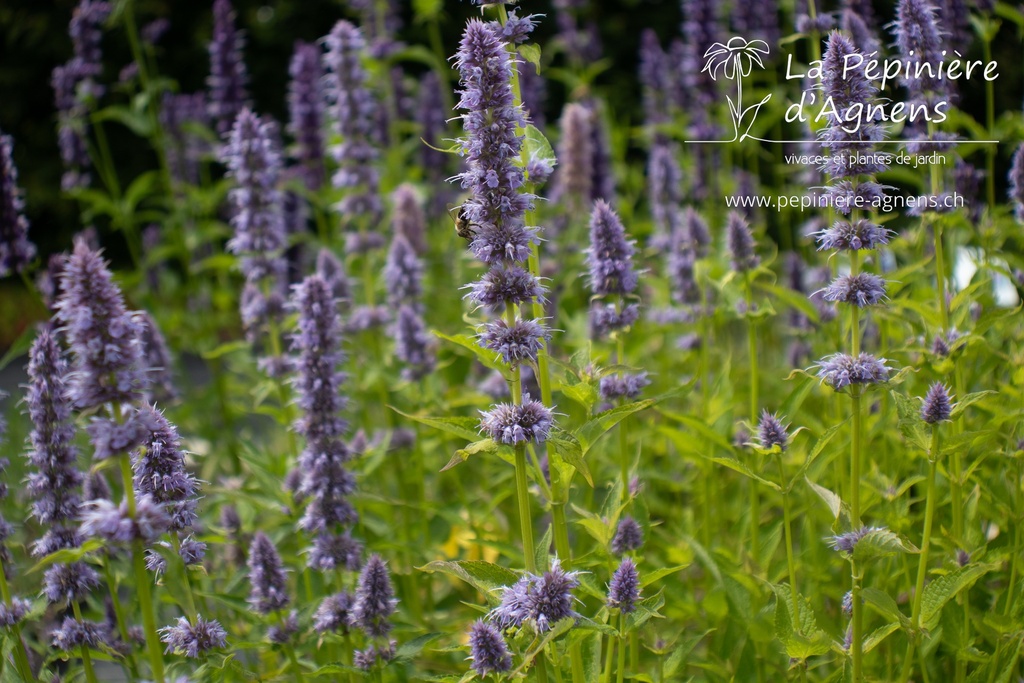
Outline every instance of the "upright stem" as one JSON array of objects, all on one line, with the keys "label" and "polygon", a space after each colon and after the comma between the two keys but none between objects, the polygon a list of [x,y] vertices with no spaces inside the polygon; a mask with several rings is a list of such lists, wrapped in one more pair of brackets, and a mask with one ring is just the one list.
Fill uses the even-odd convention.
[{"label": "upright stem", "polygon": [[[630,468],[632,459],[628,447],[628,434],[626,429],[627,417],[617,425],[620,468],[620,476],[623,484],[622,495],[623,504],[630,500]],[[617,355],[616,362],[620,365],[625,365],[624,336],[621,329],[617,334]],[[622,399],[624,404],[626,399]]]},{"label": "upright stem", "polygon": [[536,576],[537,572],[528,486],[526,453],[525,452],[525,444],[520,443],[515,446],[515,470],[518,504],[519,508],[525,565],[528,572]]},{"label": "upright stem", "polygon": [[[747,324],[748,330],[748,350],[750,369],[750,422],[752,427],[757,424],[757,416],[759,401],[759,379],[758,356],[756,327],[752,318],[748,318]],[[759,522],[760,518],[759,495],[757,484],[754,480],[749,480],[750,529],[751,543],[750,553],[752,564],[756,570],[760,564]],[[753,298],[749,274],[744,275],[748,314],[753,312]]]},{"label": "upright stem", "polygon": [[617,683],[623,683],[625,671],[626,642],[625,633],[626,618],[625,614],[620,613],[619,618],[619,644],[617,668],[617,672],[616,677]]},{"label": "upright stem", "polygon": [[[150,579],[145,566],[144,555],[144,546],[141,539],[135,539],[132,544],[132,556],[136,587],[138,592],[143,621],[144,632],[154,683],[164,683],[164,669],[161,645],[156,626],[155,607],[151,594]],[[119,458],[129,515],[134,520],[136,513],[136,506],[131,465],[128,454],[122,454]]]},{"label": "upright stem", "polygon": [[853,683],[862,683],[863,679],[862,663],[863,655],[863,607],[860,595],[862,587],[862,570],[858,566],[856,561],[851,557],[852,591],[852,600],[853,604],[852,613],[852,637],[851,650],[853,673]]},{"label": "upright stem", "polygon": [[[15,623],[10,629],[14,637],[15,644],[13,651],[16,666],[22,678],[26,681],[36,681],[31,671],[21,634],[20,624]],[[12,598],[9,586],[7,582],[2,556],[0,559],[0,597],[9,609],[12,603]]]},{"label": "upright stem", "polygon": [[[84,644],[80,646],[80,652],[83,663],[83,667],[86,679],[89,683],[97,683],[97,680],[88,646]],[[77,601],[73,600],[71,603],[75,620],[81,624],[83,620],[81,609]]]},{"label": "upright stem", "polygon": [[795,630],[800,632],[799,609],[799,602],[797,588],[795,563],[793,547],[791,510],[789,498],[789,489],[786,485],[781,453],[777,456],[780,474],[780,485],[784,487],[782,493],[784,517],[784,530],[787,558],[787,565],[790,585],[792,606],[793,610],[791,620]]},{"label": "upright stem", "polygon": [[131,678],[138,678],[137,666],[133,650],[130,646],[132,641],[131,640],[122,604],[118,595],[117,584],[111,570],[109,561],[105,561],[103,568],[105,581],[111,597],[111,600],[117,623],[119,634],[123,642],[129,645],[126,655],[126,661]]},{"label": "upright stem", "polygon": [[[851,386],[850,393],[852,404],[852,425],[850,475],[850,493],[851,519],[854,526],[860,524],[861,514],[860,480],[861,474],[862,405],[859,388]],[[851,354],[855,359],[859,356],[861,347],[860,310],[857,306],[851,305]],[[851,276],[856,276],[860,270],[859,252],[855,250],[851,252]]]}]

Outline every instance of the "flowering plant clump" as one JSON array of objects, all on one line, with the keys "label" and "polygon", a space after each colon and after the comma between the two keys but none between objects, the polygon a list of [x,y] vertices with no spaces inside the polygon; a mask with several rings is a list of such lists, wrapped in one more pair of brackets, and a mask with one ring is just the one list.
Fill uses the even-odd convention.
[{"label": "flowering plant clump", "polygon": [[[0,672],[2,681],[494,683],[1024,681],[1024,330],[1019,321],[1024,288],[1024,112],[1020,108],[1022,18],[1011,3],[914,0],[780,3],[683,0],[677,6],[589,0],[447,3],[360,0],[304,14],[295,3],[79,1],[18,6],[0,87],[12,91],[0,104]],[[37,80],[52,86],[52,96],[32,97]]]}]

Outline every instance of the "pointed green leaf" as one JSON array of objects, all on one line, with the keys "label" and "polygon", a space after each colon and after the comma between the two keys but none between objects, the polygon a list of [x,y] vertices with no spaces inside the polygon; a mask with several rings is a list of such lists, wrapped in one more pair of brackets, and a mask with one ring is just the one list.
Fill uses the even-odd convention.
[{"label": "pointed green leaf", "polygon": [[392,406],[387,406],[392,410],[402,416],[415,421],[435,428],[445,432],[465,439],[471,442],[476,442],[479,438],[477,427],[480,421],[476,418],[466,417],[435,417],[419,416],[403,412]]},{"label": "pointed green leaf", "polygon": [[963,590],[970,587],[981,577],[993,569],[992,565],[980,565],[976,564],[958,568],[947,574],[937,577],[925,586],[922,598],[922,625],[929,630],[937,626],[942,608],[947,602]]},{"label": "pointed green leaf", "polygon": [[751,470],[748,466],[737,459],[729,457],[715,457],[710,459],[716,463],[723,465],[733,470],[765,485],[777,491],[782,491],[781,487],[776,483],[762,477]]},{"label": "pointed green leaf", "polygon": [[460,579],[473,586],[479,590],[489,602],[495,603],[500,600],[499,589],[504,586],[513,585],[520,577],[510,569],[489,562],[465,560],[467,561],[434,561],[416,569],[429,573],[441,572]]},{"label": "pointed green leaf", "polygon": [[472,455],[481,453],[494,452],[498,450],[498,444],[491,439],[485,439],[471,443],[464,448],[456,450],[449,462],[439,471],[443,472],[447,471],[466,461]]},{"label": "pointed green leaf", "polygon": [[871,561],[895,555],[899,553],[918,553],[918,549],[904,540],[888,529],[879,528],[871,530],[855,543],[853,554],[853,559],[859,563]]},{"label": "pointed green leaf", "polygon": [[809,486],[828,507],[833,517],[834,521],[839,519],[842,508],[842,502],[839,496],[830,490],[817,484],[805,477],[805,481]]},{"label": "pointed green leaf", "polygon": [[656,399],[646,399],[639,401],[622,405],[601,413],[577,429],[574,433],[582,448],[584,455],[601,436],[628,416],[648,408],[656,403]]}]

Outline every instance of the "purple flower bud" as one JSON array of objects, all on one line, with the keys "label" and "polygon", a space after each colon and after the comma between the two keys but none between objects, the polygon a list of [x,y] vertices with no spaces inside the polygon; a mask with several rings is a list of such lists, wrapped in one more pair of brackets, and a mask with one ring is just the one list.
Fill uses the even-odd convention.
[{"label": "purple flower bud", "polygon": [[102,646],[109,643],[111,636],[109,628],[106,624],[86,621],[78,621],[73,617],[66,617],[59,628],[51,631],[52,645],[55,649],[67,652],[82,648],[101,650]]},{"label": "purple flower bud", "polygon": [[9,628],[21,622],[31,609],[32,605],[30,601],[17,597],[12,597],[9,606],[6,602],[0,601],[0,628]]},{"label": "purple flower bud", "polygon": [[827,249],[844,251],[849,250],[872,250],[889,243],[892,232],[866,219],[860,219],[852,222],[843,220],[839,220],[831,227],[815,234],[819,250]]},{"label": "purple flower bud", "polygon": [[830,544],[836,551],[852,555],[858,542],[868,534],[875,531],[884,530],[876,527],[861,527],[845,533],[837,535],[832,537]]},{"label": "purple flower bud", "polygon": [[317,46],[297,40],[289,69],[290,79],[288,89],[289,120],[288,131],[295,139],[295,150],[293,155],[301,169],[301,176],[307,189],[311,191],[317,191],[324,183],[324,141],[323,137],[324,115],[323,71],[321,65],[321,53]]},{"label": "purple flower bud", "polygon": [[544,288],[536,277],[520,265],[500,265],[492,268],[479,280],[466,287],[470,290],[466,297],[483,306],[493,309],[499,309],[508,303],[516,305],[536,300],[545,304]]},{"label": "purple flower bud", "polygon": [[343,570],[356,571],[361,568],[363,547],[361,543],[347,532],[343,534],[321,533],[314,538],[307,565],[311,568],[321,571]]},{"label": "purple flower bud", "polygon": [[395,340],[395,355],[406,366],[401,373],[407,381],[416,381],[430,373],[434,366],[434,353],[432,337],[428,333],[422,317],[417,308],[404,303],[399,308],[392,332]]},{"label": "purple flower bud", "polygon": [[418,305],[422,292],[423,265],[414,248],[404,235],[397,233],[392,241],[383,273],[388,292],[388,302],[394,309],[404,304]]},{"label": "purple flower bud", "polygon": [[235,28],[235,13],[229,0],[215,0],[213,7],[213,35],[209,44],[210,72],[207,82],[210,92],[208,108],[218,134],[224,135],[230,131],[240,113],[248,104],[249,98],[248,87],[248,75],[242,52],[245,44],[243,33]]},{"label": "purple flower bud", "polygon": [[597,295],[629,295],[636,289],[638,278],[633,268],[632,258],[635,250],[632,242],[627,240],[624,228],[618,216],[603,199],[595,202],[590,222],[590,246],[587,252],[587,264],[589,268],[591,289]]},{"label": "purple flower bud", "polygon": [[614,536],[611,543],[611,550],[614,555],[622,555],[632,551],[639,550],[643,544],[643,530],[637,521],[632,516],[625,516],[619,522]]},{"label": "purple flower bud", "polygon": [[298,613],[293,609],[279,624],[270,626],[267,630],[267,637],[270,642],[281,645],[288,644],[299,629]]},{"label": "purple flower bud", "polygon": [[373,554],[367,561],[360,574],[353,604],[351,609],[352,623],[360,628],[370,637],[383,638],[391,631],[391,625],[387,619],[394,613],[397,601],[393,596],[393,590],[387,565],[379,555]]},{"label": "purple flower bud", "polygon": [[72,405],[66,393],[68,378],[68,365],[50,328],[45,328],[40,331],[29,352],[27,405],[33,427],[30,437],[31,448],[27,457],[35,470],[28,476],[28,489],[33,498],[32,513],[41,523],[61,526],[77,517],[80,500],[78,489],[84,477],[76,466],[77,450],[74,444],[75,427],[71,417]]},{"label": "purple flower bud", "polygon": [[212,650],[221,649],[227,646],[227,634],[223,627],[215,620],[204,620],[201,616],[197,616],[194,625],[185,617],[179,617],[174,625],[158,629],[161,641],[167,645],[166,654],[176,653],[189,658],[196,659]]},{"label": "purple flower bud", "polygon": [[393,223],[394,234],[403,236],[414,249],[416,254],[421,257],[427,252],[426,237],[426,220],[418,198],[412,185],[408,183],[402,183],[396,188],[392,195],[394,210],[392,219]]},{"label": "purple flower bud", "polygon": [[248,564],[251,589],[248,601],[256,613],[266,615],[285,608],[290,602],[287,586],[287,579],[283,564],[276,548],[271,540],[261,531],[257,531],[253,539]]},{"label": "purple flower bud", "polygon": [[88,171],[90,160],[85,136],[88,127],[87,108],[78,98],[79,83],[82,79],[77,60],[71,62],[53,69],[51,83],[55,98],[55,104],[58,114],[58,140],[61,157],[65,170],[61,184],[62,188],[66,191],[88,185],[90,178]]},{"label": "purple flower bud", "polygon": [[626,399],[635,399],[642,393],[643,388],[651,383],[646,372],[638,373],[624,373],[602,377],[599,386],[599,392],[602,399],[606,401],[613,401],[621,398]]},{"label": "purple flower bud", "polygon": [[949,420],[953,406],[948,388],[939,382],[935,382],[931,386],[924,400],[921,411],[921,417],[926,423],[934,425]]},{"label": "purple flower bud", "polygon": [[777,446],[783,451],[787,449],[789,436],[787,432],[787,426],[782,424],[781,420],[775,415],[763,410],[758,426],[758,441],[761,448],[766,450],[770,450]]},{"label": "purple flower bud", "polygon": [[102,25],[108,18],[112,10],[110,3],[93,0],[81,0],[73,12],[69,27],[69,33],[72,40],[74,58],[69,64],[76,70],[81,81],[78,86],[78,96],[86,100],[101,97],[105,90],[92,80],[102,74],[102,55],[101,51]]},{"label": "purple flower bud", "polygon": [[24,215],[22,193],[17,183],[18,173],[13,161],[13,139],[0,131],[0,277],[15,273],[23,273],[35,256],[36,248],[28,239],[29,222]]},{"label": "purple flower bud", "polygon": [[395,655],[395,641],[389,641],[387,645],[372,645],[362,650],[357,650],[353,656],[353,663],[355,667],[365,671],[369,671],[379,663],[386,663],[392,660]]},{"label": "purple flower bud", "polygon": [[552,561],[550,570],[534,580],[528,601],[528,618],[535,622],[538,632],[546,632],[557,622],[567,618],[577,618],[578,616],[572,608],[574,599],[571,591],[579,585],[576,572],[567,572],[562,569],[557,558]]},{"label": "purple flower bud", "polygon": [[591,196],[593,155],[592,142],[593,113],[586,106],[576,103],[570,103],[564,108],[560,124],[562,136],[558,148],[557,158],[559,163],[555,182],[554,195],[559,200],[569,202],[578,209],[588,205]]},{"label": "purple flower bud", "polygon": [[125,311],[122,295],[100,255],[79,239],[65,267],[61,282],[62,294],[56,305],[56,318],[64,324],[64,332],[73,353],[75,364],[68,378],[68,395],[79,409],[85,409],[109,403],[132,403],[138,399],[144,386],[142,350],[139,321]]},{"label": "purple flower bud", "polygon": [[605,337],[612,332],[625,329],[633,325],[639,319],[639,306],[635,303],[628,304],[619,309],[613,304],[602,304],[595,301],[591,306],[589,314],[591,338],[600,339]]},{"label": "purple flower bud", "polygon": [[738,272],[746,272],[756,267],[760,262],[755,250],[756,245],[748,223],[737,211],[731,211],[727,217],[726,236],[733,269]]},{"label": "purple flower bud", "polygon": [[890,370],[885,364],[887,359],[879,359],[867,353],[862,353],[855,358],[847,354],[837,353],[826,357],[816,363],[818,369],[817,376],[834,389],[838,390],[853,384],[877,384],[887,382]]},{"label": "purple flower bud", "polygon": [[351,624],[351,612],[354,600],[350,593],[344,591],[324,598],[313,617],[313,627],[320,634],[331,632],[340,633],[344,635],[348,633],[348,629]]},{"label": "purple flower bud", "polygon": [[324,38],[327,49],[323,64],[327,73],[326,90],[331,120],[342,141],[331,150],[339,167],[332,180],[334,187],[347,190],[338,208],[347,220],[363,216],[374,222],[382,210],[378,189],[379,178],[375,163],[378,153],[372,142],[376,105],[368,88],[369,76],[361,63],[367,48],[362,32],[350,22],[342,20],[336,23],[329,35]]},{"label": "purple flower bud", "polygon": [[367,306],[363,305],[353,309],[345,325],[345,333],[356,334],[387,325],[390,321],[392,317],[391,310],[386,306]]},{"label": "purple flower bud", "polygon": [[512,445],[522,442],[532,441],[536,443],[545,442],[554,423],[551,410],[538,401],[531,400],[529,394],[524,394],[520,405],[503,403],[497,404],[489,411],[481,411],[480,431],[498,443]]},{"label": "purple flower bud", "polygon": [[1024,143],[1018,146],[1013,156],[1011,167],[1008,177],[1010,189],[1009,190],[1009,198],[1014,204],[1015,215],[1018,221],[1024,223]]},{"label": "purple flower bud", "polygon": [[472,667],[477,674],[483,677],[491,673],[503,673],[509,671],[512,665],[511,657],[504,639],[498,630],[493,626],[479,619],[472,625],[469,636],[469,641],[471,652]]},{"label": "purple flower bud", "polygon": [[611,609],[619,609],[624,615],[635,611],[637,602],[640,598],[640,588],[638,571],[635,564],[631,558],[625,556],[614,573],[608,588],[607,606]]},{"label": "purple flower bud", "polygon": [[853,595],[852,591],[847,591],[844,595],[842,601],[842,611],[844,615],[848,616],[852,616],[853,606]]},{"label": "purple flower bud", "polygon": [[95,570],[85,562],[74,562],[69,564],[56,564],[48,568],[44,576],[42,592],[49,602],[57,604],[68,603],[81,600],[99,585],[100,579]]},{"label": "purple flower bud", "polygon": [[[445,170],[449,165],[450,155],[433,148],[443,148],[448,126],[445,108],[443,102],[441,81],[436,72],[432,70],[424,74],[420,82],[419,99],[415,114],[420,136],[427,144],[420,146],[420,162],[428,178],[436,181],[446,176]],[[434,193],[441,193],[437,189]],[[444,208],[442,203],[439,208]]]},{"label": "purple flower bud", "polygon": [[[948,81],[938,79],[938,69],[944,58],[942,52],[942,42],[936,19],[936,9],[926,0],[901,0],[898,7],[896,20],[893,24],[897,49],[904,62],[910,65],[911,77],[902,79],[912,98],[919,100],[935,97],[939,100],[948,95]],[[903,70],[904,76],[906,72],[906,65]]]},{"label": "purple flower bud", "polygon": [[541,321],[537,320],[517,318],[511,327],[503,317],[487,322],[483,332],[478,335],[480,345],[500,354],[503,362],[511,367],[515,367],[524,362],[534,362],[545,341],[550,338],[550,333]]},{"label": "purple flower bud", "polygon": [[795,26],[797,32],[805,34],[810,34],[815,32],[824,34],[832,30],[836,27],[835,17],[829,13],[824,13],[819,10],[814,18],[806,14],[800,14],[796,17]]},{"label": "purple flower bud", "polygon": [[823,290],[823,300],[831,302],[839,302],[864,307],[878,304],[886,298],[885,287],[885,281],[876,275],[866,272],[862,272],[855,275],[844,275],[837,278]]}]

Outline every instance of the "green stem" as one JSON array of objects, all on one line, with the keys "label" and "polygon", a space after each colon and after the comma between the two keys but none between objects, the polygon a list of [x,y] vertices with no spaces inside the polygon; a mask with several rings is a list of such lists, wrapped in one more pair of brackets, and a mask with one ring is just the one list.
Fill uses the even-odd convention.
[{"label": "green stem", "polygon": [[[192,623],[195,624],[198,617],[198,613],[189,575],[189,567],[185,565],[183,573],[183,579],[185,587],[185,595],[187,615]],[[171,533],[174,552],[180,557],[180,550],[181,546],[180,541],[176,533]]]},{"label": "green stem", "polygon": [[[156,626],[155,607],[151,592],[150,579],[145,566],[143,541],[137,538],[132,544],[132,557],[136,588],[139,598],[146,644],[150,661],[154,683],[164,683],[164,669],[161,645]],[[134,520],[136,513],[136,506],[131,465],[128,454],[122,454],[119,459],[129,515]]]},{"label": "green stem", "polygon": [[[747,322],[748,334],[748,352],[750,368],[750,423],[752,428],[757,425],[759,398],[759,371],[756,327],[752,318],[748,318]],[[752,565],[756,570],[760,565],[759,523],[760,519],[759,493],[756,481],[750,480],[749,485],[750,527],[751,544],[750,553]],[[753,313],[753,298],[749,274],[744,274],[748,316]]]},{"label": "green stem", "polygon": [[[796,630],[800,632],[799,606],[793,545],[791,507],[789,497],[789,491],[788,487],[782,491],[784,518],[784,530],[789,578],[793,611],[791,620]],[[780,476],[780,485],[786,486],[781,454],[778,454],[778,461]]]},{"label": "green stem", "polygon": [[853,674],[853,683],[862,683],[863,679],[863,607],[860,595],[862,586],[862,575],[855,560],[851,558],[852,592],[853,611],[852,618],[852,635],[851,650]]},{"label": "green stem", "polygon": [[111,599],[120,637],[127,646],[126,661],[130,675],[133,680],[138,678],[138,672],[133,648],[122,604],[118,594],[118,588],[108,560],[103,565],[104,577]]},{"label": "green stem", "polygon": [[[80,652],[83,663],[83,667],[86,679],[89,683],[97,683],[97,680],[88,647],[84,644],[80,646]],[[72,601],[72,607],[75,618],[79,623],[84,622],[80,606],[77,601]]]},{"label": "green stem", "polygon": [[[861,396],[858,388],[851,386],[850,393],[852,404],[852,424],[851,447],[850,476],[850,491],[851,521],[854,527],[860,525],[861,513],[860,479],[861,475],[861,452],[862,430]],[[860,321],[860,309],[856,306],[851,306],[851,341],[852,357],[857,358],[860,353],[861,340]],[[859,254],[856,250],[851,252],[851,275],[856,276],[860,271]]]},{"label": "green stem", "polygon": [[619,618],[619,634],[618,638],[619,642],[618,657],[616,679],[617,683],[623,683],[625,672],[626,650],[625,628],[626,620],[625,614],[620,613]]},{"label": "green stem", "polygon": [[518,502],[521,526],[521,531],[526,569],[532,574],[537,574],[531,512],[528,485],[526,456],[524,443],[520,443],[515,445],[515,471]]},{"label": "green stem", "polygon": [[611,683],[611,673],[614,662],[615,649],[617,638],[608,635],[607,644],[607,648],[605,654],[605,661],[602,679],[603,683]]},{"label": "green stem", "polygon": [[[36,680],[31,671],[21,633],[20,624],[16,623],[9,628],[14,637],[15,644],[13,651],[16,666],[23,680],[28,681],[34,681]],[[12,598],[9,586],[7,582],[5,570],[2,557],[0,557],[0,597],[9,609],[12,603]]]}]

